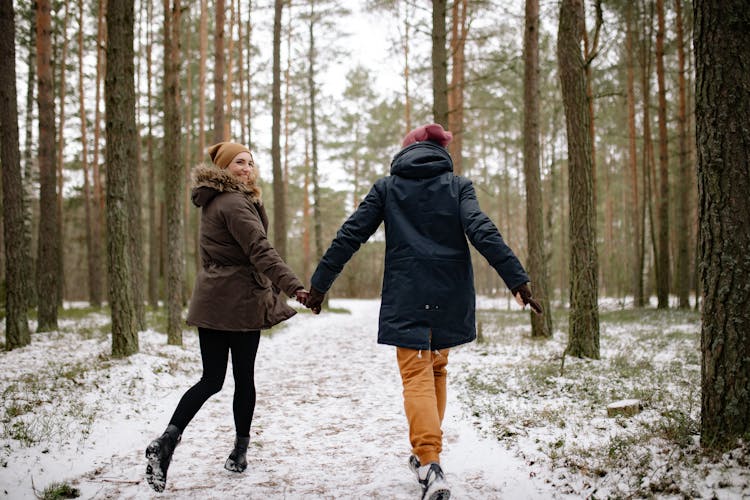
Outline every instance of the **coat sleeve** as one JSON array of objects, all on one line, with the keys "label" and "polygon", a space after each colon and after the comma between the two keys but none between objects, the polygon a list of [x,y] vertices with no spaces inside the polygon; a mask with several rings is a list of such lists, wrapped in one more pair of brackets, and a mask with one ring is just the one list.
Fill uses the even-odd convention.
[{"label": "coat sleeve", "polygon": [[253,206],[244,196],[238,194],[231,197],[223,208],[222,213],[229,231],[256,270],[269,278],[273,284],[283,291],[290,297],[294,296],[296,290],[305,287],[293,271],[283,260],[268,240],[260,218]]},{"label": "coat sleeve", "polygon": [[346,264],[360,247],[376,231],[383,219],[384,197],[384,188],[380,181],[375,184],[356,210],[344,223],[339,230],[335,238],[319,263],[311,279],[311,286],[322,292],[327,292]]},{"label": "coat sleeve", "polygon": [[472,245],[482,254],[503,280],[509,289],[513,289],[518,286],[529,281],[528,276],[517,257],[504,241],[500,233],[492,221],[480,208],[472,182],[463,178],[459,178],[460,200],[460,215],[464,231]]}]

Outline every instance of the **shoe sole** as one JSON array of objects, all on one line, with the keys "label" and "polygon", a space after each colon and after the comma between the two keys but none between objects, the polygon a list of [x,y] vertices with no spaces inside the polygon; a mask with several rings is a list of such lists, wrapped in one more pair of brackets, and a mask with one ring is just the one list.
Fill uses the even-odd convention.
[{"label": "shoe sole", "polygon": [[451,494],[450,490],[445,489],[441,489],[431,493],[429,497],[426,497],[427,500],[449,500],[451,495]]},{"label": "shoe sole", "polygon": [[146,480],[152,489],[157,492],[163,492],[166,484],[166,477],[161,468],[159,457],[160,451],[160,446],[158,442],[154,441],[147,447],[145,455],[148,462],[146,469]]},{"label": "shoe sole", "polygon": [[230,459],[227,459],[224,466],[225,469],[232,472],[241,473],[245,471],[247,467],[247,465],[242,465],[237,463]]}]

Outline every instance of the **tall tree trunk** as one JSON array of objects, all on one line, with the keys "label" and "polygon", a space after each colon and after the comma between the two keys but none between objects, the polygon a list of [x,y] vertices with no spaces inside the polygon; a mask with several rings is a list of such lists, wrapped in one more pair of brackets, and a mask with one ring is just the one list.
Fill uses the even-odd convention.
[{"label": "tall tree trunk", "polygon": [[198,147],[201,161],[205,156],[206,144],[205,132],[206,120],[206,67],[208,44],[208,19],[207,0],[200,0],[200,22],[199,34],[200,38],[199,53],[199,114]]},{"label": "tall tree trunk", "polygon": [[689,309],[690,277],[690,264],[689,247],[691,240],[691,226],[689,222],[692,209],[689,205],[690,192],[693,186],[688,154],[688,141],[685,66],[685,57],[682,12],[682,0],[675,0],[675,17],[677,41],[679,102],[678,113],[679,177],[679,183],[676,215],[677,224],[676,286],[679,303],[679,308]]},{"label": "tall tree trunk", "polygon": [[410,22],[413,17],[409,10],[409,1],[399,2],[399,8],[403,3],[404,7],[404,13],[403,22],[404,26],[403,47],[404,66],[403,70],[404,82],[404,105],[405,135],[412,130],[411,109],[412,107],[410,91],[410,70],[409,59],[410,37],[411,27]]},{"label": "tall tree trunk", "polygon": [[284,0],[274,0],[273,50],[273,78],[272,101],[272,145],[271,149],[272,159],[274,208],[273,221],[274,232],[273,236],[274,246],[282,259],[286,259],[286,205],[283,175],[281,161],[280,139],[281,117],[281,78],[280,63],[281,41],[281,25]]},{"label": "tall tree trunk", "polygon": [[[251,74],[248,74],[246,80],[247,84],[246,95],[247,108],[246,109],[247,135],[247,145],[251,150],[253,149],[252,140],[252,100],[252,81]],[[245,71],[250,72],[252,67],[251,63],[252,48],[252,35],[253,31],[252,16],[252,0],[248,0],[247,33]]]},{"label": "tall tree trunk", "polygon": [[5,263],[5,349],[9,350],[27,345],[31,342],[27,313],[28,287],[25,263],[29,260],[29,248],[25,237],[24,220],[24,200],[20,158],[15,61],[15,17],[12,0],[0,0],[0,107],[3,111],[0,115],[0,162],[2,166],[3,220]]},{"label": "tall tree trunk", "polygon": [[288,190],[290,178],[289,176],[290,124],[291,83],[292,59],[292,40],[293,34],[292,17],[292,1],[288,0],[287,5],[288,11],[286,37],[286,55],[287,53],[284,75],[284,146],[283,157],[284,198],[288,199]]},{"label": "tall tree trunk", "polygon": [[239,116],[240,126],[240,142],[247,145],[247,136],[246,131],[247,127],[246,112],[245,89],[245,81],[248,76],[246,72],[250,70],[243,68],[244,54],[244,47],[247,46],[250,51],[249,45],[245,45],[246,41],[244,38],[242,27],[241,2],[237,0],[236,8],[238,37],[238,53],[237,57],[238,63],[240,102]]},{"label": "tall tree trunk", "polygon": [[180,154],[180,143],[181,125],[178,78],[180,63],[179,39],[180,31],[180,16],[181,4],[180,0],[164,0],[164,47],[165,53],[164,82],[164,119],[165,141],[164,153],[165,175],[164,179],[167,226],[167,327],[168,343],[172,345],[182,345],[183,276],[184,268],[182,230],[182,200],[184,172]]},{"label": "tall tree trunk", "polygon": [[58,252],[60,244],[57,219],[56,193],[55,146],[55,117],[52,81],[51,46],[51,9],[50,0],[38,0],[36,26],[38,90],[37,96],[39,115],[38,119],[39,135],[40,216],[38,246],[37,294],[38,298],[38,332],[57,330],[58,286],[60,275]]},{"label": "tall tree trunk", "polygon": [[[94,136],[92,169],[93,187],[92,220],[93,220],[92,235],[94,247],[94,254],[97,261],[97,269],[103,269],[104,249],[104,223],[105,213],[103,188],[99,162],[101,127],[101,115],[100,98],[102,82],[106,66],[106,53],[107,33],[105,23],[107,0],[98,0],[97,54],[95,104]],[[103,291],[108,289],[105,283],[107,272],[101,272],[100,276]]]},{"label": "tall tree trunk", "polygon": [[214,53],[215,57],[214,62],[214,129],[213,142],[217,143],[228,139],[224,134],[224,87],[225,57],[224,40],[225,4],[224,0],[216,0],[215,24]]},{"label": "tall tree trunk", "polygon": [[563,100],[565,109],[569,165],[570,227],[570,298],[569,339],[566,352],[574,356],[599,359],[599,323],[597,297],[598,293],[598,266],[596,244],[596,221],[594,204],[588,106],[586,94],[584,61],[580,50],[583,22],[583,0],[561,0],[557,51]]},{"label": "tall tree trunk", "polygon": [[[185,112],[183,119],[185,126],[182,161],[182,175],[184,179],[183,188],[182,219],[184,226],[182,233],[183,239],[183,253],[186,266],[192,250],[196,246],[191,243],[193,236],[197,236],[197,231],[192,231],[193,225],[191,215],[195,215],[197,211],[191,209],[192,205],[191,200],[191,171],[194,164],[193,154],[194,118],[195,109],[193,103],[192,64],[186,63],[186,78],[185,101],[182,105]],[[190,40],[194,34],[189,28],[182,33],[183,41],[181,45],[185,47],[185,52],[188,59],[192,57]],[[189,297],[192,290],[192,283],[187,274],[183,280],[184,297]],[[196,271],[200,268],[200,254],[196,251],[193,255],[193,266]],[[185,18],[180,21],[191,27],[190,10],[188,6],[184,10]]]},{"label": "tall tree trunk", "polygon": [[309,49],[309,66],[308,77],[310,118],[311,140],[312,162],[312,170],[311,174],[313,185],[313,218],[316,262],[321,259],[323,254],[322,231],[322,224],[320,206],[320,192],[318,166],[318,152],[316,110],[315,64],[314,23],[315,16],[314,11],[314,6],[315,0],[310,0]]},{"label": "tall tree trunk", "polygon": [[[200,30],[199,63],[199,121],[198,140],[199,162],[205,161],[206,151],[207,146],[205,133],[206,121],[206,65],[208,45],[208,17],[207,0],[200,0]],[[200,224],[199,220],[200,214],[199,210],[192,210],[193,249],[195,256],[195,270],[197,275],[202,265],[200,253]]]},{"label": "tall tree trunk", "polygon": [[83,188],[86,232],[86,245],[88,276],[89,302],[94,307],[101,307],[102,295],[100,275],[101,271],[97,265],[97,259],[94,254],[93,227],[91,204],[91,190],[88,157],[88,149],[86,101],[84,86],[84,39],[83,35],[84,31],[83,21],[84,17],[84,0],[78,0],[78,22],[79,26],[78,37],[78,49],[79,69],[78,73],[79,83],[79,113],[82,149],[81,154],[81,161],[84,177],[84,184]]},{"label": "tall tree trunk", "polygon": [[[153,76],[153,67],[152,48],[154,40],[152,23],[148,22],[146,54],[148,125],[147,154],[148,162],[148,193],[149,253],[148,300],[152,308],[158,308],[159,294],[158,280],[159,276],[160,251],[158,227],[156,188],[157,177],[156,173],[154,153],[153,118],[153,92],[152,88]],[[147,0],[147,16],[149,20],[153,19],[153,0]],[[201,61],[201,68],[204,68],[205,61]],[[203,90],[200,97],[205,100]],[[201,0],[204,4],[206,0]]]},{"label": "tall tree trunk", "polygon": [[549,287],[546,260],[544,254],[544,235],[543,206],[540,171],[540,159],[539,92],[539,49],[538,45],[539,29],[539,0],[526,0],[525,15],[524,57],[525,61],[524,78],[524,169],[526,193],[527,225],[527,237],[529,252],[528,269],[535,295],[548,313],[541,316],[531,312],[532,337],[552,337],[552,325],[549,298]]},{"label": "tall tree trunk", "polygon": [[658,26],[656,36],[656,65],[658,88],[659,169],[658,235],[657,294],[659,308],[669,308],[670,279],[669,238],[669,175],[666,94],[664,59],[664,47],[665,25],[664,0],[656,0]]},{"label": "tall tree trunk", "polygon": [[596,20],[594,37],[592,42],[589,42],[588,32],[586,28],[585,9],[585,2],[582,2],[584,11],[582,23],[582,33],[584,44],[585,74],[586,80],[586,94],[588,106],[589,122],[589,127],[588,131],[590,138],[592,173],[592,178],[594,194],[594,206],[596,209],[597,203],[597,162],[594,101],[592,67],[591,63],[597,54],[600,29],[603,23],[601,0],[595,0]]},{"label": "tall tree trunk", "polygon": [[[652,209],[652,202],[651,173],[653,169],[654,159],[650,108],[651,110],[650,91],[651,61],[652,50],[654,5],[653,0],[649,0],[643,7],[643,16],[648,26],[644,26],[641,30],[644,34],[644,39],[641,40],[639,53],[641,70],[641,93],[643,101],[642,112],[643,143],[642,148],[643,192],[642,209],[640,221],[640,255],[643,260],[638,264],[640,269],[644,268],[646,253],[646,218],[648,218],[654,257],[657,251],[654,235]],[[648,293],[644,293],[644,299],[650,296],[651,288]]]},{"label": "tall tree trunk", "polygon": [[463,172],[462,150],[463,140],[464,102],[465,68],[465,48],[468,31],[467,15],[468,5],[468,0],[454,0],[452,10],[452,20],[451,53],[453,62],[451,84],[449,90],[449,104],[448,125],[453,135],[453,140],[449,145],[449,149],[454,165],[454,172],[460,176]]},{"label": "tall tree trunk", "polygon": [[24,161],[23,183],[24,195],[24,243],[29,252],[28,258],[24,263],[24,271],[26,276],[28,308],[37,307],[37,294],[35,277],[36,273],[36,267],[32,253],[34,228],[34,214],[39,212],[35,209],[36,197],[32,195],[36,178],[37,165],[32,154],[34,103],[34,89],[36,82],[36,27],[33,21],[35,14],[35,4],[31,3],[27,7],[30,20],[28,33],[29,38],[27,68],[28,76],[26,98]]},{"label": "tall tree trunk", "polygon": [[65,13],[62,30],[63,41],[61,59],[62,63],[59,66],[60,75],[59,84],[59,111],[58,115],[59,123],[58,131],[57,156],[57,217],[58,233],[60,240],[57,257],[60,277],[58,281],[58,292],[57,294],[58,306],[62,306],[62,302],[64,295],[64,284],[65,280],[64,263],[62,244],[64,233],[64,216],[63,212],[64,190],[64,134],[66,114],[65,113],[65,103],[67,99],[66,69],[68,56],[68,46],[69,40],[67,35],[71,10],[67,2],[65,4]]},{"label": "tall tree trunk", "polygon": [[312,260],[310,240],[311,224],[310,187],[310,141],[307,133],[305,132],[304,166],[303,203],[303,226],[302,241],[303,263],[303,279],[305,283],[309,283],[311,276],[310,272]]},{"label": "tall tree trunk", "polygon": [[449,127],[448,118],[448,97],[447,74],[447,66],[448,62],[446,44],[446,0],[432,0],[432,63],[433,85],[433,120],[447,129]]},{"label": "tall tree trunk", "polygon": [[106,116],[106,162],[108,170],[107,187],[107,208],[109,291],[112,321],[112,355],[118,357],[128,356],[138,351],[137,321],[132,287],[132,272],[129,246],[131,242],[128,221],[128,205],[131,201],[129,177],[136,162],[135,94],[134,81],[134,54],[133,49],[134,31],[134,0],[119,0],[109,4],[106,20],[108,38],[107,49],[107,65],[105,81]]},{"label": "tall tree trunk", "polygon": [[[136,115],[134,123],[136,138],[134,145],[135,161],[127,178],[128,182],[128,226],[130,242],[128,248],[131,266],[131,275],[136,324],[136,329],[141,331],[146,329],[145,316],[143,242],[142,216],[141,212],[142,200],[141,189],[142,167],[140,131]],[[142,45],[140,33],[138,34],[139,50]],[[136,88],[140,88],[139,81],[136,81]],[[138,77],[140,71],[134,76]],[[140,58],[140,53],[135,55]],[[140,60],[135,62],[140,65]]]},{"label": "tall tree trunk", "polygon": [[750,430],[750,330],[747,325],[750,320],[750,234],[747,226],[750,215],[750,172],[747,165],[750,154],[750,130],[747,125],[750,114],[750,75],[744,62],[750,60],[750,31],[744,28],[750,25],[750,13],[744,0],[733,0],[722,3],[694,0],[694,42],[696,62],[696,130],[698,150],[698,173],[700,234],[704,307],[701,338],[702,360],[702,398],[701,441],[704,446],[736,446],[736,439],[749,436]]},{"label": "tall tree trunk", "polygon": [[637,152],[636,143],[635,96],[634,79],[635,69],[633,38],[633,2],[628,2],[626,6],[626,42],[627,90],[628,130],[628,159],[630,174],[630,181],[631,195],[630,202],[631,208],[630,212],[632,231],[631,235],[632,251],[631,281],[635,307],[644,307],[643,284],[643,250],[640,242],[642,230],[640,226],[641,222],[638,183]]},{"label": "tall tree trunk", "polygon": [[234,0],[229,0],[230,8],[229,29],[227,30],[228,38],[225,91],[225,109],[224,130],[223,134],[224,138],[228,140],[233,137],[231,125],[232,125],[232,118],[235,117],[234,108],[233,82],[234,74],[234,30],[236,21],[234,5]]}]

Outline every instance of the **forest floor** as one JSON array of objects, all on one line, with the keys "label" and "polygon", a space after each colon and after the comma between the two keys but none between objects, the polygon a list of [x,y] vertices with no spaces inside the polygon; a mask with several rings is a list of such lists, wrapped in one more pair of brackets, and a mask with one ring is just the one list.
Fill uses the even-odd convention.
[{"label": "forest floor", "polygon": [[[61,315],[58,332],[33,334],[31,346],[0,354],[0,499],[49,497],[59,485],[77,489],[82,498],[419,498],[420,489],[406,465],[409,446],[394,348],[376,344],[378,300],[332,300],[335,311],[315,316],[303,312],[262,337],[256,367],[257,401],[247,470],[243,475],[224,471],[223,464],[234,440],[231,371],[221,392],[209,400],[186,430],[169,471],[166,492],[157,495],[146,485],[144,450],[149,441],[161,433],[182,393],[200,377],[201,367],[196,332],[186,328],[183,346],[167,346],[163,317],[149,312],[149,329],[140,333],[140,352],[126,359],[111,358],[109,314],[71,305]],[[699,313],[694,312],[621,309],[617,304],[603,304],[601,315],[601,361],[566,358],[562,371],[561,358],[568,332],[565,310],[555,311],[555,338],[545,341],[531,340],[528,313],[506,308],[504,300],[480,299],[477,306],[482,340],[451,350],[449,366],[449,398],[444,427],[443,465],[456,499],[637,498],[750,498],[750,446],[745,443],[723,453],[704,453],[698,443],[700,395]],[[638,398],[644,410],[636,416],[607,418],[606,406],[616,400]]]}]

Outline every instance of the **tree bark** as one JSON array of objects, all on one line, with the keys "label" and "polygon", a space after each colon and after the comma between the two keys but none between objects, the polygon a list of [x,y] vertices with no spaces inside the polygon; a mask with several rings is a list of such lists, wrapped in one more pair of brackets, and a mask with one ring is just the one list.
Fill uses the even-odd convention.
[{"label": "tree bark", "polygon": [[26,98],[25,131],[24,156],[23,161],[24,217],[25,245],[30,253],[24,265],[24,271],[26,275],[28,308],[37,307],[36,292],[36,265],[31,250],[33,246],[34,218],[38,210],[36,198],[33,194],[37,171],[37,165],[32,156],[33,125],[34,107],[34,89],[36,82],[36,56],[35,52],[36,36],[36,27],[34,22],[35,10],[35,4],[30,2],[27,11],[29,20],[28,43],[28,55],[27,66],[28,76]]},{"label": "tree bark", "polygon": [[658,253],[656,257],[658,261],[656,282],[657,290],[658,308],[669,308],[670,276],[669,239],[669,175],[666,94],[664,59],[664,47],[665,25],[664,0],[656,0],[657,18],[656,49],[656,64],[658,91],[658,119],[659,141],[659,190],[658,213]]},{"label": "tree bark", "polygon": [[56,152],[57,166],[57,220],[59,240],[57,259],[60,278],[58,282],[58,291],[57,296],[58,306],[62,306],[62,301],[64,294],[65,275],[62,242],[64,234],[64,215],[63,211],[64,191],[64,152],[65,146],[64,135],[66,115],[65,110],[65,103],[68,97],[66,79],[67,73],[66,69],[68,56],[68,29],[71,10],[66,1],[62,33],[63,40],[61,58],[62,64],[59,64],[59,110],[58,117],[59,121],[58,134],[58,140]]},{"label": "tree bark", "polygon": [[432,0],[432,63],[433,85],[433,118],[435,122],[441,125],[445,128],[449,128],[448,115],[448,99],[447,68],[448,62],[446,44],[446,0]]},{"label": "tree bark", "polygon": [[12,0],[0,0],[0,107],[3,111],[0,115],[0,162],[2,166],[3,220],[5,263],[5,349],[9,350],[27,345],[31,342],[27,313],[28,276],[25,272],[29,256],[29,248],[25,237],[23,184],[20,159],[15,60],[15,17]]},{"label": "tree bark", "polygon": [[[152,88],[153,74],[153,66],[152,49],[154,37],[152,24],[148,23],[146,54],[148,123],[147,155],[148,161],[148,193],[149,255],[148,296],[149,303],[153,309],[158,308],[159,294],[160,258],[160,251],[158,227],[156,188],[157,179],[154,152],[153,115],[153,92]],[[147,19],[153,19],[153,0],[147,0]],[[205,99],[203,90],[200,98]],[[201,68],[203,68],[206,61],[202,61]]]},{"label": "tree bark", "polygon": [[462,150],[463,142],[464,102],[465,68],[465,47],[468,34],[467,12],[468,0],[454,0],[452,10],[452,34],[451,38],[452,74],[449,95],[448,127],[453,135],[453,140],[449,145],[449,149],[454,165],[454,172],[460,176],[463,172]]},{"label": "tree bark", "polygon": [[632,252],[631,281],[635,307],[644,307],[643,284],[643,251],[641,243],[641,214],[638,185],[638,171],[637,162],[635,104],[635,67],[633,39],[633,2],[628,2],[626,6],[626,41],[627,91],[628,129],[628,159],[630,174],[631,208],[630,206]]},{"label": "tree bark", "polygon": [[86,243],[89,302],[92,307],[101,307],[102,299],[102,283],[100,277],[102,272],[98,263],[98,257],[94,252],[91,187],[88,158],[88,148],[86,101],[84,86],[84,39],[83,35],[84,31],[83,21],[84,17],[84,0],[78,0],[78,18],[79,30],[78,34],[79,84],[79,113],[82,149],[81,154],[81,161],[84,177],[84,184],[83,188],[86,232]]},{"label": "tree bark", "polygon": [[690,262],[689,247],[691,240],[692,228],[690,222],[692,211],[689,201],[693,185],[688,154],[688,141],[685,66],[684,38],[682,14],[682,0],[675,0],[675,15],[677,43],[678,67],[678,99],[679,103],[678,112],[679,182],[676,216],[677,220],[677,246],[675,283],[678,299],[678,307],[685,310],[690,308],[689,296],[690,290]]},{"label": "tree bark", "polygon": [[[272,100],[272,145],[271,149],[272,159],[274,208],[273,221],[273,236],[274,246],[282,259],[286,259],[286,205],[283,174],[282,170],[280,141],[281,125],[281,76],[280,63],[281,41],[281,26],[284,0],[274,0],[273,50],[273,77]],[[311,38],[312,36],[312,19],[311,22]]]},{"label": "tree bark", "polygon": [[37,294],[38,298],[38,332],[57,330],[58,290],[60,275],[58,252],[60,244],[60,236],[58,232],[56,198],[55,141],[55,117],[52,81],[51,46],[51,6],[49,0],[38,0],[36,25],[38,92],[37,96],[39,115],[38,121],[39,138],[40,216],[38,246]]},{"label": "tree bark", "polygon": [[750,115],[750,75],[744,62],[750,60],[750,13],[744,0],[733,0],[722,3],[694,0],[694,46],[696,61],[696,129],[698,152],[698,176],[701,261],[701,277],[704,290],[701,340],[702,360],[702,400],[701,441],[703,446],[711,447],[736,446],[736,438],[747,437],[750,430],[750,331],[747,326],[750,319],[750,232],[747,225],[750,218],[750,166],[750,131],[747,120]]},{"label": "tree bark", "polygon": [[546,314],[540,315],[530,312],[532,329],[531,333],[532,337],[552,338],[552,326],[550,305],[548,292],[549,288],[547,269],[544,253],[544,236],[543,205],[540,168],[539,88],[539,0],[526,0],[525,15],[524,60],[524,167],[527,215],[526,219],[529,254],[528,269],[535,297],[541,302]]},{"label": "tree bark", "polygon": [[225,110],[224,129],[223,136],[226,140],[230,140],[233,136],[231,126],[232,122],[232,118],[236,116],[233,109],[234,103],[233,87],[234,69],[234,30],[236,21],[234,5],[234,0],[229,0],[230,6],[230,15],[228,29],[228,41],[226,65],[226,81],[224,85],[226,94],[224,102],[225,104]]},{"label": "tree bark", "polygon": [[217,143],[228,139],[224,134],[224,83],[225,61],[224,42],[225,4],[224,0],[216,0],[214,51],[214,125],[213,143]]},{"label": "tree bark", "polygon": [[597,299],[598,293],[598,266],[596,244],[596,222],[593,192],[593,183],[588,106],[586,95],[585,68],[580,46],[583,23],[583,0],[561,0],[557,50],[563,101],[565,109],[569,168],[570,228],[570,297],[569,338],[566,353],[579,357],[599,358],[599,324]]},{"label": "tree bark", "polygon": [[[411,116],[412,112],[412,106],[410,90],[410,70],[409,59],[410,37],[410,32],[411,28],[410,23],[412,16],[409,11],[409,3],[404,0],[404,15],[403,22],[404,26],[403,45],[402,44],[404,63],[403,73],[404,79],[404,105],[405,135],[413,129]],[[401,2],[398,3],[400,8]]]},{"label": "tree bark", "polygon": [[[105,21],[107,0],[98,0],[97,53],[94,132],[92,171],[93,187],[92,220],[93,220],[92,235],[94,247],[94,253],[97,257],[98,268],[102,269],[104,254],[105,209],[104,204],[105,196],[103,192],[102,179],[99,162],[101,127],[101,112],[100,101],[101,85],[106,66],[106,51],[107,35]],[[103,292],[108,289],[106,284],[107,272],[101,272],[102,288]]]},{"label": "tree bark", "polygon": [[132,284],[132,271],[129,250],[128,206],[130,199],[128,176],[133,175],[132,171],[136,162],[136,148],[134,66],[133,42],[134,38],[134,0],[119,0],[109,4],[106,20],[108,38],[107,49],[107,65],[105,81],[106,121],[106,163],[108,168],[106,213],[108,233],[107,237],[108,249],[109,292],[112,322],[112,354],[116,357],[124,357],[138,352],[138,338]]},{"label": "tree bark", "polygon": [[180,153],[180,139],[181,127],[179,85],[180,50],[179,45],[181,0],[164,0],[164,45],[165,54],[164,79],[164,119],[165,141],[164,153],[165,165],[165,195],[167,227],[167,325],[168,345],[182,345],[183,276],[184,272],[183,243],[182,199],[184,177],[182,161]]},{"label": "tree bark", "polygon": [[308,76],[311,140],[312,164],[312,169],[311,174],[313,186],[313,219],[316,261],[320,260],[323,254],[322,233],[322,224],[320,206],[320,192],[318,166],[318,148],[316,114],[315,60],[314,27],[314,22],[315,18],[314,7],[315,0],[310,0],[309,49],[309,61]]}]

